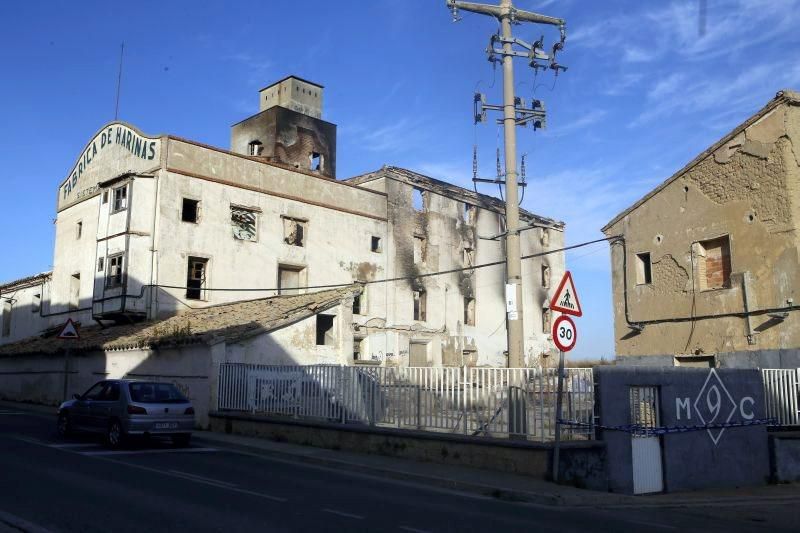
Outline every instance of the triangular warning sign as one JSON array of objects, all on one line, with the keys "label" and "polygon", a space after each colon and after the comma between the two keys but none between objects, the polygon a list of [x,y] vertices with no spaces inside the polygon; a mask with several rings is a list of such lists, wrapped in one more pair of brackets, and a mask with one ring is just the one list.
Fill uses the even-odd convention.
[{"label": "triangular warning sign", "polygon": [[57,336],[58,339],[80,339],[76,324],[71,320],[73,319],[68,319],[66,323],[62,328],[60,332]]},{"label": "triangular warning sign", "polygon": [[573,315],[578,317],[582,316],[582,311],[577,292],[570,272],[566,271],[558,287],[550,304],[551,311],[558,311],[564,314]]}]

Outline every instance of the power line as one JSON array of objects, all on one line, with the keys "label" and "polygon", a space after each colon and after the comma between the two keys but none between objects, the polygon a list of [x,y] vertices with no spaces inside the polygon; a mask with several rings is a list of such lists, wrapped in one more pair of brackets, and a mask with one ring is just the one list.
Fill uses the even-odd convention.
[{"label": "power line", "polygon": [[[264,292],[285,290],[316,289],[331,289],[347,287],[355,284],[370,285],[419,279],[486,268],[506,264],[505,260],[490,262],[477,265],[415,275],[367,281],[356,281],[344,283],[285,288],[202,288],[198,290],[207,291],[232,292]],[[522,256],[523,260],[545,256],[619,238],[619,236],[613,236],[580,243],[561,248],[546,251]],[[157,284],[147,285],[153,287],[171,289],[187,289],[191,287]],[[191,289],[198,289],[196,286]]]}]

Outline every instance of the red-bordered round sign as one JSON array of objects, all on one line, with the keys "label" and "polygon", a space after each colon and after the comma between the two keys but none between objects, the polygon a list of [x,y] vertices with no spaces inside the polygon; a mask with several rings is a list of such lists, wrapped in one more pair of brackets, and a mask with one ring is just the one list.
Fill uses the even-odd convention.
[{"label": "red-bordered round sign", "polygon": [[561,315],[556,320],[553,325],[552,333],[553,339],[557,347],[562,351],[567,352],[574,348],[577,340],[577,330],[574,322],[568,315]]}]

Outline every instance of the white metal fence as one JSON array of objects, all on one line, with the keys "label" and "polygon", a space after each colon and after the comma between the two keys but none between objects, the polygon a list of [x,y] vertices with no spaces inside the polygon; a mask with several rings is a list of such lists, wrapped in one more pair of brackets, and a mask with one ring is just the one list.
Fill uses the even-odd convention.
[{"label": "white metal fence", "polygon": [[[218,396],[220,410],[241,411],[334,421],[463,434],[503,437],[514,434],[536,440],[549,440],[555,437],[555,416],[557,373],[556,369],[458,368],[410,368],[313,365],[307,366],[281,366],[226,363],[221,365]],[[592,369],[565,369],[563,418],[589,424],[593,423],[594,387]],[[591,428],[564,427],[562,438],[585,438],[591,434]]]},{"label": "white metal fence", "polygon": [[800,413],[798,403],[798,390],[800,386],[800,369],[762,369],[762,376],[764,388],[767,418],[775,419],[777,425],[794,426],[800,425]]}]

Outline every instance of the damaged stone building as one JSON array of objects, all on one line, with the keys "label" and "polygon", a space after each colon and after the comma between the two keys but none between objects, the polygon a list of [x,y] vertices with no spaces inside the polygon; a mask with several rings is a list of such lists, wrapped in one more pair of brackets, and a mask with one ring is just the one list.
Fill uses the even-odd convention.
[{"label": "damaged stone building", "polygon": [[800,368],[800,317],[798,301],[800,282],[800,234],[800,94],[787,90],[779,92],[766,106],[704,152],[650,193],[610,221],[602,230],[608,237],[619,236],[611,245],[615,338],[618,364],[692,365],[731,367]]},{"label": "damaged stone building", "polygon": [[[278,356],[265,347],[260,363],[314,363],[314,354],[335,350],[335,362],[407,366],[456,365],[505,366],[506,333],[503,265],[463,272],[457,270],[504,259],[502,239],[483,239],[504,233],[502,201],[397,167],[387,167],[350,179],[336,179],[336,125],[322,119],[323,86],[291,76],[260,90],[258,113],[232,126],[230,150],[169,135],[148,136],[132,125],[116,121],[105,125],[89,140],[58,190],[53,271],[1,285],[0,346],[49,335],[70,317],[82,326],[113,330],[123,324],[154,322],[209,307],[270,297],[282,298],[357,283],[362,288],[349,296],[346,314],[341,304],[315,314],[314,327],[296,329]],[[565,268],[563,251],[524,261],[526,361],[532,366],[553,349],[549,333],[550,280],[558,280]],[[534,254],[563,247],[563,223],[523,211],[523,254]],[[445,275],[425,276],[444,270],[455,270]]]}]

